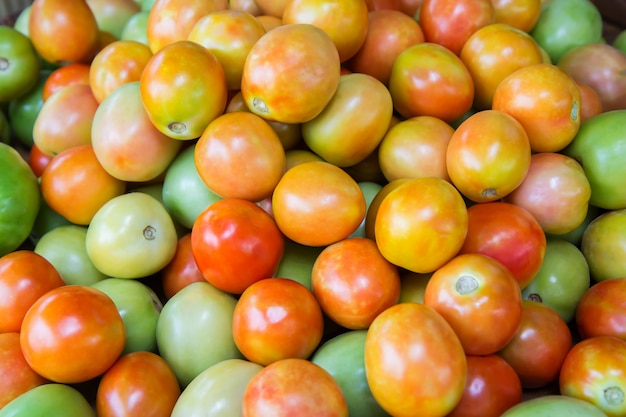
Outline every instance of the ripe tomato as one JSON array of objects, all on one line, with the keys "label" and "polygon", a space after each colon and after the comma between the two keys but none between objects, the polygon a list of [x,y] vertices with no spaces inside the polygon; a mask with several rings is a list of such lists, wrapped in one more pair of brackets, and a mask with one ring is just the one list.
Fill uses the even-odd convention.
[{"label": "ripe tomato", "polygon": [[400,293],[400,275],[397,267],[386,260],[380,253],[374,241],[365,238],[348,238],[328,246],[322,250],[316,259],[312,269],[311,286],[314,294],[325,314],[336,323],[348,329],[367,329],[378,314],[398,302]]},{"label": "ripe tomato", "polygon": [[43,84],[42,97],[43,101],[47,100],[53,93],[70,84],[89,84],[89,80],[90,64],[82,63],[69,63],[71,64],[64,65],[52,71]]},{"label": "ripe tomato", "polygon": [[98,384],[95,405],[98,416],[105,417],[121,416],[164,417],[169,417],[181,392],[176,376],[166,361],[155,353],[144,351],[138,351],[121,356],[104,374]]},{"label": "ripe tomato", "polygon": [[165,297],[168,299],[170,298],[183,288],[195,282],[203,282],[205,280],[199,269],[193,256],[193,252],[191,246],[191,233],[189,232],[180,237],[177,244],[177,248],[174,256],[170,262],[163,269],[161,273],[161,281]]},{"label": "ripe tomato", "polygon": [[316,26],[308,24],[291,24],[279,26],[268,32],[256,42],[248,54],[243,71],[241,89],[244,100],[252,112],[266,119],[287,123],[302,123],[312,119],[320,113],[328,103],[338,88],[340,73],[340,61],[336,46],[328,34]]},{"label": "ripe tomato", "polygon": [[54,382],[67,383],[76,383],[83,382],[103,374],[117,359],[125,346],[125,331],[122,319],[113,301],[101,291],[83,285],[65,285],[52,290],[41,296],[31,307],[24,318],[20,334],[21,346],[27,362],[37,373]]},{"label": "ripe tomato", "polygon": [[611,336],[626,340],[626,303],[623,297],[623,290],[626,286],[626,277],[622,278],[617,278],[600,281],[589,288],[580,299],[576,309],[575,315],[576,325],[580,335],[584,339],[599,336]]},{"label": "ripe tomato", "polygon": [[446,154],[446,164],[451,181],[463,195],[474,202],[481,203],[498,200],[507,195],[520,185],[524,179],[530,166],[531,156],[531,150],[528,137],[522,125],[511,116],[501,111],[491,110],[484,110],[470,116],[459,125],[450,138]]},{"label": "ripe tomato", "polygon": [[30,167],[35,175],[39,178],[42,174],[45,169],[52,159],[53,157],[49,155],[44,154],[37,146],[33,144],[29,151],[28,158],[28,162]]},{"label": "ripe tomato", "polygon": [[566,356],[561,368],[559,379],[560,394],[584,400],[593,404],[600,409],[610,417],[617,417],[626,414],[626,403],[625,399],[626,385],[626,341],[611,336],[597,336],[582,341],[573,346]]},{"label": "ripe tomato", "polygon": [[433,309],[423,304],[413,303],[402,303],[389,308],[377,316],[368,330],[365,343],[365,368],[367,380],[374,398],[389,414],[397,416],[444,416],[453,410],[462,397],[467,375],[467,360],[460,341],[448,323]]},{"label": "ripe tomato", "polygon": [[530,389],[544,387],[558,379],[561,366],[572,345],[572,335],[567,324],[551,307],[533,301],[523,300],[522,304],[523,308],[521,321],[518,331],[510,342],[501,350],[496,353],[511,365],[520,378],[523,388]]},{"label": "ripe tomato", "polygon": [[239,350],[249,361],[265,366],[280,360],[290,358],[307,359],[318,346],[323,336],[324,322],[322,311],[315,297],[304,285],[287,278],[267,278],[254,283],[244,290],[235,307],[233,315],[233,338]]},{"label": "ripe tomato", "polygon": [[525,32],[530,32],[533,28],[540,16],[543,0],[491,0],[494,11],[495,22],[506,24]]},{"label": "ripe tomato", "polygon": [[358,183],[339,167],[323,161],[310,161],[298,165],[288,170],[283,176],[276,187],[272,196],[272,211],[277,224],[284,236],[298,243],[311,246],[326,246],[346,238],[358,228],[366,214],[366,202]]},{"label": "ripe tomato", "polygon": [[518,282],[521,289],[525,288],[532,280],[541,267],[545,252],[546,244],[546,237],[537,220],[524,208],[505,202],[492,202],[472,205],[468,209],[468,226],[467,235],[459,253],[481,253],[497,260],[509,269]]},{"label": "ripe tomato", "polygon": [[237,199],[222,199],[213,203],[198,216],[191,230],[191,247],[198,267],[205,279],[214,286],[226,292],[240,294],[254,282],[273,276],[279,264],[284,248],[284,240],[274,220],[259,206],[247,200]]},{"label": "ripe tomato", "polygon": [[[219,116],[208,125],[195,145],[194,160],[199,175],[210,190],[223,198],[238,198],[258,202],[270,196],[284,173],[286,163],[285,152],[278,136],[269,124],[261,117],[249,112],[230,112]],[[241,165],[243,161],[245,170]]]},{"label": "ripe tomato", "polygon": [[522,310],[521,295],[517,282],[508,269],[498,261],[485,255],[476,253],[459,255],[435,271],[426,285],[423,302],[443,316],[457,334],[467,355],[490,355],[501,349],[513,338],[521,322]]},{"label": "ripe tomato", "polygon": [[388,193],[382,200],[376,214],[374,228],[376,241],[380,251],[386,259],[398,266],[414,272],[425,273],[436,270],[455,256],[463,244],[467,231],[467,211],[465,203],[458,191],[448,182],[442,179],[425,177],[407,180]]}]

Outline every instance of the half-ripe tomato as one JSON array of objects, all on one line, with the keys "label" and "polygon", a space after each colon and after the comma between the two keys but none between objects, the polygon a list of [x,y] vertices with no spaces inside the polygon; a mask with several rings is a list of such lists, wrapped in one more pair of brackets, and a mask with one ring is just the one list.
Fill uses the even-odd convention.
[{"label": "half-ripe tomato", "polygon": [[610,417],[618,417],[626,414],[626,341],[611,336],[599,336],[586,339],[578,343],[571,348],[562,364],[559,379],[560,394],[584,400],[593,404],[600,409]]},{"label": "half-ripe tomato", "polygon": [[309,161],[291,168],[284,174],[276,187],[272,196],[272,211],[277,224],[284,236],[298,243],[311,246],[326,246],[346,238],[358,228],[366,215],[366,202],[363,194],[356,181],[340,168],[325,161]]},{"label": "half-ripe tomato", "polygon": [[434,310],[426,305],[417,303],[402,303],[389,308],[377,316],[368,330],[365,343],[365,368],[367,380],[374,397],[381,407],[391,415],[412,417],[425,416],[443,416],[452,411],[461,398],[464,390],[467,374],[467,360],[460,341],[445,319]]},{"label": "half-ripe tomato", "polygon": [[487,355],[492,354],[503,348],[514,336],[521,322],[522,310],[521,294],[517,282],[508,269],[498,261],[484,254],[460,254],[435,271],[426,285],[423,302],[443,316],[454,330],[468,355]]},{"label": "half-ripe tomato", "polygon": [[464,200],[457,190],[448,182],[439,178],[426,177],[407,180],[389,192],[382,200],[376,214],[374,227],[375,237],[380,251],[386,259],[398,266],[414,272],[425,273],[434,271],[454,257],[462,246],[467,233],[468,215]]},{"label": "half-ripe tomato", "polygon": [[125,331],[123,321],[113,301],[102,292],[88,286],[78,285],[65,285],[52,290],[41,296],[31,307],[24,318],[20,334],[20,343],[28,364],[39,374],[52,381],[63,383],[78,383],[92,379],[104,373],[117,360],[125,345]]},{"label": "half-ripe tomato", "polygon": [[83,225],[88,225],[95,214],[102,205],[114,197],[123,194],[126,189],[126,182],[114,177],[105,170],[100,163],[91,145],[82,145],[73,147],[62,151],[53,158],[42,174],[40,184],[42,195],[48,206],[74,224]]},{"label": "half-ripe tomato", "polygon": [[224,69],[215,55],[203,46],[189,40],[183,40],[169,44],[156,52],[146,64],[139,80],[142,102],[150,119],[157,129],[166,135],[176,139],[186,140],[198,138],[209,123],[224,111],[227,101],[227,87]]},{"label": "half-ripe tomato", "polygon": [[393,64],[389,81],[389,89],[391,93],[396,111],[405,118],[426,115],[437,117],[447,122],[452,122],[458,119],[471,108],[474,97],[474,84],[468,69],[458,56],[445,47],[433,42],[423,42],[408,47],[399,54]]},{"label": "half-ripe tomato", "polygon": [[528,137],[522,125],[511,116],[501,111],[491,110],[483,110],[470,116],[459,125],[450,139],[446,156],[448,173],[452,182],[463,195],[474,202],[481,203],[498,200],[507,195],[520,185],[524,179],[530,166],[531,156],[531,150]]},{"label": "half-ripe tomato", "polygon": [[581,123],[592,117],[597,115],[603,112],[603,106],[601,101],[599,95],[594,88],[585,83],[580,81],[576,81],[577,87],[579,88],[581,95],[581,106],[580,113]]},{"label": "half-ripe tomato", "polygon": [[156,354],[148,351],[138,351],[121,356],[104,374],[98,384],[95,405],[98,416],[103,417],[125,416],[148,417],[169,417],[181,392],[178,381],[175,374],[165,360]]},{"label": "half-ripe tomato", "polygon": [[588,263],[592,279],[598,281],[626,277],[626,265],[622,260],[626,253],[626,209],[610,210],[601,214],[592,220],[584,230],[580,244],[580,248]]},{"label": "half-ripe tomato", "polygon": [[557,312],[549,306],[529,300],[522,300],[523,309],[521,321],[518,331],[510,342],[501,350],[497,354],[511,365],[520,378],[523,388],[530,389],[544,387],[558,380],[561,366],[572,345],[572,335],[569,327]]},{"label": "half-ripe tomato", "polygon": [[42,98],[45,102],[53,93],[59,90],[63,87],[70,84],[89,84],[89,80],[90,64],[82,63],[69,63],[71,64],[64,65],[52,71],[43,84]]},{"label": "half-ripe tomato", "polygon": [[247,200],[239,199],[222,199],[211,204],[198,216],[191,230],[191,246],[198,268],[207,281],[222,291],[239,295],[254,282],[273,276],[282,257],[284,246],[284,239],[272,217],[259,206]]},{"label": "half-ripe tomato", "polygon": [[328,34],[316,26],[308,24],[291,24],[279,26],[268,32],[257,41],[249,53],[244,66],[241,87],[243,97],[249,109],[261,117],[286,123],[302,123],[312,119],[322,111],[334,94],[339,83],[340,71],[340,61],[336,46]]},{"label": "half-ripe tomato", "polygon": [[527,133],[531,148],[533,152],[558,152],[567,146],[577,134],[581,123],[580,115],[581,99],[580,92],[573,78],[557,67],[551,64],[540,63],[533,65],[528,65],[517,70],[506,77],[496,88],[493,95],[492,109],[504,112],[512,116],[521,123]]},{"label": "half-ripe tomato", "polygon": [[373,321],[380,313],[398,302],[400,293],[400,277],[398,268],[385,259],[380,253],[374,241],[366,238],[357,237],[346,239],[328,246],[322,250],[316,259],[312,269],[311,282],[312,290],[322,309],[327,316],[336,323],[348,329],[367,329]]},{"label": "half-ripe tomato", "polygon": [[575,314],[576,325],[580,335],[584,339],[597,336],[611,336],[626,340],[626,302],[623,296],[626,285],[626,277],[605,280],[597,283],[592,286],[583,294],[578,303]]},{"label": "half-ripe tomato", "polygon": [[520,288],[524,289],[534,277],[541,267],[545,252],[546,244],[546,237],[539,223],[529,211],[521,207],[505,202],[491,202],[472,205],[467,209],[468,219],[468,226],[467,235],[459,253],[481,253],[497,260],[510,270],[518,282]]},{"label": "half-ripe tomato", "polygon": [[528,33],[531,31],[540,16],[543,0],[490,0],[494,9],[496,23],[503,23]]},{"label": "half-ripe tomato", "polygon": [[391,180],[381,188],[371,201],[367,210],[365,221],[365,233],[366,237],[375,240],[375,224],[378,211],[380,205],[384,199],[389,193],[402,184],[410,180],[409,178],[400,178],[402,179]]},{"label": "half-ripe tomato", "polygon": [[269,15],[260,15],[256,16],[257,20],[262,24],[266,32],[268,32],[273,29],[277,27],[282,25],[282,19],[278,17]]},{"label": "half-ripe tomato", "polygon": [[177,248],[173,259],[165,266],[161,272],[161,282],[166,299],[170,298],[183,288],[195,282],[203,282],[205,280],[199,269],[193,256],[191,245],[191,233],[189,232],[180,237],[177,244]]},{"label": "half-ripe tomato", "polygon": [[257,16],[261,15],[261,8],[257,5],[255,0],[229,0],[229,10],[242,11],[248,13],[253,16]]}]

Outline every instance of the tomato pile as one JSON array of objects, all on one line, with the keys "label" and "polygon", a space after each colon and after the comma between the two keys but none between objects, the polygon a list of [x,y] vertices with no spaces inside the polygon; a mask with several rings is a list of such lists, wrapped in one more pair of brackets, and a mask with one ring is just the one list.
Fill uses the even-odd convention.
[{"label": "tomato pile", "polygon": [[626,416],[626,76],[626,34],[605,40],[601,13],[587,0],[36,0],[0,30],[0,417],[17,416],[386,416],[401,417],[575,415]]}]

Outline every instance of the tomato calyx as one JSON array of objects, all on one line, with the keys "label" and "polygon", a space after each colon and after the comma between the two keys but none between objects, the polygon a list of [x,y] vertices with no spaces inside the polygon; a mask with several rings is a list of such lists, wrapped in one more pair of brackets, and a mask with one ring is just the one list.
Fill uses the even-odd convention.
[{"label": "tomato calyx", "polygon": [[618,386],[611,386],[604,389],[603,393],[605,401],[612,406],[616,406],[622,404],[625,398],[623,390]]},{"label": "tomato calyx", "polygon": [[167,125],[169,130],[176,134],[180,134],[184,133],[187,129],[186,125],[182,122],[172,122]]},{"label": "tomato calyx", "polygon": [[533,293],[528,296],[528,300],[536,302],[542,303],[542,298],[539,294]]},{"label": "tomato calyx", "polygon": [[473,277],[469,275],[462,275],[456,283],[455,288],[458,293],[464,295],[468,294],[476,290],[479,286],[478,281]]},{"label": "tomato calyx", "polygon": [[10,63],[8,59],[4,57],[0,57],[0,71],[4,71],[6,70],[10,67]]},{"label": "tomato calyx", "polygon": [[269,113],[269,109],[266,103],[261,99],[257,97],[254,97],[252,101],[252,105],[256,111],[257,111],[261,113]]},{"label": "tomato calyx", "polygon": [[153,226],[149,225],[145,227],[143,231],[143,237],[147,240],[154,240],[156,237],[157,232],[155,228]]},{"label": "tomato calyx", "polygon": [[489,188],[482,190],[482,192],[481,193],[484,198],[492,198],[498,196],[497,190],[494,188]]}]

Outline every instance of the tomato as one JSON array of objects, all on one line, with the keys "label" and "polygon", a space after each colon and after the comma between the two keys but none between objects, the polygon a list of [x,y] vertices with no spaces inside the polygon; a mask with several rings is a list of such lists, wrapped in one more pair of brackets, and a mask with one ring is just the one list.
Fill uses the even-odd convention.
[{"label": "tomato", "polygon": [[557,235],[571,232],[579,226],[586,217],[591,190],[588,180],[581,165],[572,158],[559,153],[541,152],[532,155],[530,165],[525,178],[519,186],[505,197],[504,201],[517,205],[526,209],[537,219],[544,232]]},{"label": "tomato", "polygon": [[161,272],[162,285],[165,297],[169,299],[175,294],[183,288],[195,282],[201,282],[205,281],[195,261],[191,247],[191,233],[187,233],[179,238],[175,254],[171,261],[165,266]]},{"label": "tomato", "polygon": [[521,322],[517,332],[511,341],[501,350],[496,353],[511,365],[520,378],[523,388],[530,389],[544,387],[558,380],[561,366],[572,345],[572,335],[568,326],[555,310],[548,306],[533,301],[523,300],[521,304],[523,308]]},{"label": "tomato", "polygon": [[248,54],[243,71],[241,86],[242,95],[249,109],[254,113],[266,119],[287,123],[301,123],[311,120],[321,112],[331,99],[337,89],[340,76],[340,61],[336,46],[330,36],[322,29],[311,24],[297,23],[299,24],[282,25],[268,32],[257,41]]},{"label": "tomato", "polygon": [[130,17],[126,23],[120,36],[119,40],[136,41],[148,46],[147,31],[147,24],[149,16],[149,10],[141,10]]},{"label": "tomato", "polygon": [[365,368],[367,380],[374,398],[389,414],[397,416],[443,416],[452,411],[462,397],[467,375],[467,361],[462,345],[451,327],[439,313],[424,304],[412,303],[403,303],[390,307],[379,315],[368,329],[365,345]]},{"label": "tomato", "polygon": [[575,80],[578,88],[579,88],[581,96],[581,106],[580,113],[581,123],[588,119],[601,113],[604,111],[602,105],[602,103],[598,94],[593,88],[583,82],[577,81]]},{"label": "tomato", "polygon": [[309,161],[291,168],[282,177],[275,189],[272,198],[272,207],[275,220],[282,233],[288,238],[298,243],[311,246],[326,246],[346,238],[358,228],[366,214],[366,203],[363,193],[357,183],[347,173],[336,166],[324,161]]},{"label": "tomato", "polygon": [[606,415],[598,408],[589,402],[584,400],[563,395],[549,394],[528,399],[514,406],[505,412],[501,417],[526,417],[530,416],[539,417],[549,417],[557,415],[564,415],[586,417],[606,417]]},{"label": "tomato", "polygon": [[596,281],[600,281],[617,278],[626,277],[626,265],[620,261],[623,257],[626,249],[624,232],[626,229],[626,209],[620,209],[606,212],[597,217],[589,223],[583,234],[580,245],[581,249],[590,268],[591,277]]},{"label": "tomato", "polygon": [[4,143],[0,143],[0,166],[2,166],[2,174],[0,178],[0,237],[0,256],[4,256],[18,248],[28,237],[34,225],[38,213],[41,198],[37,179],[27,163],[22,157],[17,150]]},{"label": "tomato", "polygon": [[278,17],[269,15],[258,15],[260,16],[256,16],[257,20],[261,23],[266,31],[267,32],[277,27],[282,25],[282,19]]},{"label": "tomato", "polygon": [[73,84],[89,84],[89,79],[90,65],[85,63],[71,63],[59,67],[51,72],[44,83],[42,93],[42,99],[45,101],[55,92],[68,85]]},{"label": "tomato", "polygon": [[390,76],[393,63],[399,54],[409,46],[424,42],[424,36],[421,28],[416,20],[396,9],[375,9],[368,12],[368,28],[366,36],[360,48],[345,64],[351,71],[371,75],[387,86]]},{"label": "tomato", "polygon": [[383,200],[387,195],[401,184],[410,180],[409,178],[399,178],[388,182],[381,188],[371,201],[367,210],[364,227],[365,231],[365,236],[375,241],[375,224],[378,211]]},{"label": "tomato", "polygon": [[263,15],[268,15],[274,17],[281,18],[284,12],[288,0],[255,0],[260,10]]},{"label": "tomato", "polygon": [[[164,134],[176,139],[187,140],[198,138],[210,122],[224,111],[227,101],[227,87],[224,69],[215,55],[206,48],[192,41],[182,40],[170,44],[155,52],[146,64],[139,80],[142,103],[150,119],[157,129]],[[176,83],[176,88],[171,88],[172,83]]]},{"label": "tomato", "polygon": [[586,0],[558,0],[545,3],[538,19],[530,34],[547,53],[552,63],[556,64],[564,53],[576,46],[592,43],[599,42],[602,36],[602,16],[594,3]]},{"label": "tomato", "polygon": [[363,0],[292,0],[287,2],[282,15],[283,24],[296,24],[301,23],[314,25],[322,29],[329,35],[336,47],[339,54],[340,61],[344,62],[353,56],[360,49],[364,42],[368,31],[368,8]]},{"label": "tomato", "polygon": [[368,328],[377,315],[398,302],[400,291],[400,280],[398,268],[383,257],[373,241],[365,238],[347,238],[324,248],[316,259],[312,269],[312,290],[322,309],[329,318],[341,326],[352,330]]},{"label": "tomato", "polygon": [[7,102],[19,98],[25,94],[37,84],[39,73],[41,66],[38,56],[29,38],[16,29],[6,25],[0,26],[0,36],[2,40],[0,43],[0,102]]},{"label": "tomato", "polygon": [[318,256],[325,247],[319,247],[303,245],[295,242],[289,239],[285,239],[284,252],[275,275],[277,277],[288,278],[296,281],[302,284],[310,290],[312,289],[312,268]]},{"label": "tomato", "polygon": [[352,166],[362,161],[376,149],[387,131],[393,112],[392,97],[384,84],[375,78],[365,74],[354,73],[341,76],[336,93],[321,113],[311,120],[302,124],[302,137],[307,147],[328,162],[341,167]]},{"label": "tomato", "polygon": [[224,360],[243,358],[233,341],[232,324],[233,313],[237,302],[233,296],[217,289],[207,282],[195,282],[182,289],[167,301],[164,305],[157,323],[157,344],[159,355],[165,360],[175,373],[180,384],[183,389],[206,369]]},{"label": "tomato", "polygon": [[307,360],[295,358],[290,358],[277,361],[265,367],[253,376],[246,387],[242,401],[242,417],[284,417],[303,414],[320,415],[331,417],[348,417],[348,411],[347,404],[340,387],[335,379],[323,368]]},{"label": "tomato", "polygon": [[181,392],[176,376],[164,359],[152,352],[141,351],[122,355],[104,374],[98,385],[96,400],[96,409],[98,416],[122,416],[169,417]]},{"label": "tomato", "polygon": [[134,0],[87,0],[87,3],[93,14],[100,30],[109,33],[118,40],[126,23],[133,15],[141,10],[141,6]]},{"label": "tomato", "polygon": [[65,285],[52,290],[39,297],[25,315],[20,334],[20,342],[27,362],[37,373],[54,382],[69,383],[83,382],[103,374],[117,359],[125,345],[125,333],[123,321],[114,303],[105,293],[87,286],[77,285]]},{"label": "tomato", "polygon": [[[366,211],[369,211],[372,202],[376,196],[381,190],[382,186],[380,183],[372,181],[361,181],[357,183],[363,194],[366,202]],[[366,218],[364,218],[358,227],[349,237],[367,237],[365,229],[366,225]]]},{"label": "tomato", "polygon": [[626,277],[601,281],[593,285],[582,295],[576,309],[576,326],[581,337],[585,339],[597,336],[611,336],[626,340],[626,305],[621,294],[623,294],[622,290],[626,283]]},{"label": "tomato", "polygon": [[31,416],[40,415],[44,415],[48,417],[66,417],[70,415],[74,415],[84,417],[96,417],[95,411],[80,391],[70,385],[54,383],[49,383],[34,388],[26,392],[0,410],[0,417],[13,417],[17,415],[27,415]]},{"label": "tomato", "polygon": [[451,326],[459,338],[467,355],[490,355],[501,349],[513,338],[521,322],[522,310],[521,296],[517,282],[509,270],[499,262],[485,255],[476,253],[458,255],[433,273],[426,286],[423,303],[438,312]]},{"label": "tomato", "polygon": [[28,32],[34,47],[43,59],[51,63],[74,62],[80,62],[89,63],[97,51],[100,39],[100,34],[97,22],[93,13],[85,0],[38,0],[31,5]]},{"label": "tomato", "polygon": [[475,89],[474,108],[482,110],[491,108],[494,93],[500,82],[517,69],[542,62],[542,55],[540,49],[534,39],[525,32],[503,23],[493,23],[485,26],[477,30],[467,39],[460,52],[459,56],[471,74]]},{"label": "tomato", "polygon": [[45,83],[52,71],[43,69],[39,73],[39,77],[38,81],[34,87],[22,96],[9,102],[8,111],[10,126],[14,136],[19,142],[27,147],[32,147],[34,143],[33,134],[33,128],[39,113],[43,105],[43,101],[42,94]]},{"label": "tomato", "polygon": [[542,0],[490,0],[494,9],[495,23],[503,23],[511,26],[525,32],[530,32],[535,25],[541,13]]},{"label": "tomato", "polygon": [[452,122],[460,117],[471,108],[474,97],[474,85],[470,74],[467,68],[458,56],[442,45],[431,42],[422,42],[406,48],[398,55],[393,64],[389,82],[389,88],[396,111],[405,118],[426,115],[438,117],[447,122]]},{"label": "tomato", "polygon": [[[231,112],[219,116],[208,125],[195,145],[194,159],[198,174],[209,189],[223,198],[237,198],[257,202],[270,196],[284,173],[286,162],[284,149],[277,134],[264,119],[250,112]],[[245,161],[245,170],[241,170],[241,161]]]},{"label": "tomato", "polygon": [[446,416],[451,417],[499,417],[506,411],[522,401],[522,388],[520,380],[514,369],[500,357],[494,354],[484,356],[467,355],[467,380],[462,398],[453,411]]},{"label": "tomato", "polygon": [[427,273],[417,273],[408,271],[401,274],[401,293],[399,302],[412,302],[423,303],[424,299],[425,289],[431,276],[435,272]]},{"label": "tomato", "polygon": [[6,405],[16,398],[34,388],[44,384],[48,381],[34,371],[27,363],[22,352],[20,341],[20,336],[18,331],[7,331],[3,330],[0,334],[0,411]]},{"label": "tomato", "polygon": [[614,337],[604,336],[597,336],[582,341],[573,346],[567,355],[562,365],[559,380],[559,387],[561,394],[587,401],[596,406],[610,417],[622,416],[626,411],[626,405],[624,393],[626,389],[626,341]]},{"label": "tomato", "polygon": [[546,237],[539,223],[529,211],[521,207],[505,202],[492,202],[472,205],[468,209],[468,229],[466,238],[459,253],[481,253],[497,260],[509,269],[518,282],[522,290],[530,283],[541,267],[544,258],[546,245]]},{"label": "tomato", "polygon": [[523,289],[522,294],[524,299],[540,302],[552,308],[568,323],[572,322],[578,303],[590,286],[590,273],[585,257],[577,246],[565,240],[557,238],[548,238],[544,258],[540,269],[528,286]]},{"label": "tomato", "polygon": [[495,11],[490,0],[423,0],[419,13],[419,21],[424,33],[425,41],[439,44],[458,55],[467,39],[477,30],[487,25],[495,23]]},{"label": "tomato", "polygon": [[261,370],[263,366],[241,359],[225,359],[211,366],[199,374],[184,390],[179,397],[172,412],[171,417],[217,417],[226,415],[241,416],[242,400],[245,388],[252,377]]},{"label": "tomato", "polygon": [[239,11],[243,11],[250,14],[255,17],[261,15],[261,8],[257,5],[255,0],[231,0],[229,3],[229,9]]}]

